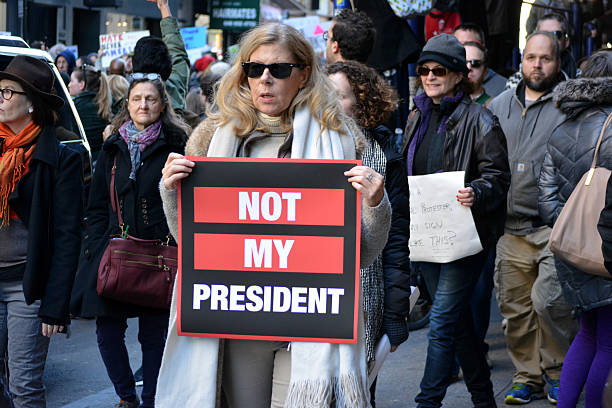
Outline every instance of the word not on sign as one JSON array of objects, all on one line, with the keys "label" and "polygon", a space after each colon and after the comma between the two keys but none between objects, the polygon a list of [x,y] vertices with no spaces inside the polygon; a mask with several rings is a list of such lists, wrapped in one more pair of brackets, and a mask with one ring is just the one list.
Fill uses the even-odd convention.
[{"label": "word not on sign", "polygon": [[196,164],[191,176],[182,181],[179,190],[179,224],[178,335],[245,339],[355,343],[357,339],[357,316],[359,292],[360,197],[342,174],[360,161],[191,158]]}]

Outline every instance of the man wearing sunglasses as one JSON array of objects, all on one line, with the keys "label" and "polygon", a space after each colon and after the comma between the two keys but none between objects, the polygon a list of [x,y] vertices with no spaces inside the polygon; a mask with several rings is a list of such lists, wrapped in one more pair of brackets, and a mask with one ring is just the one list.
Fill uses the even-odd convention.
[{"label": "man wearing sunglasses", "polygon": [[[462,44],[469,42],[475,42],[486,48],[484,32],[481,27],[473,23],[465,23],[456,27],[453,34]],[[483,85],[486,92],[488,94],[493,98],[503,92],[506,86],[507,78],[500,75],[492,69],[487,69],[487,73],[483,80]]]},{"label": "man wearing sunglasses", "polygon": [[569,25],[566,19],[563,15],[555,13],[549,13],[540,18],[537,24],[536,30],[548,32],[552,33],[558,41],[561,54],[561,70],[570,78],[575,78],[577,69],[575,61],[572,54],[569,49],[570,42],[569,31]]},{"label": "man wearing sunglasses", "polygon": [[496,294],[501,314],[507,321],[505,333],[507,349],[515,368],[512,387],[505,395],[506,404],[525,404],[535,399],[544,397],[545,385],[548,391],[547,396],[550,402],[556,404],[563,361],[576,330],[571,308],[564,300],[557,276],[553,257],[548,244],[551,228],[545,225],[538,212],[538,178],[551,132],[565,119],[565,115],[554,106],[552,90],[562,78],[560,71],[559,46],[554,34],[547,32],[535,32],[527,38],[521,69],[523,78],[516,88],[507,90],[492,101],[488,107],[499,119],[507,141],[511,177],[504,234],[498,240],[494,279]]},{"label": "man wearing sunglasses", "polygon": [[467,42],[463,44],[466,51],[466,58],[468,70],[468,79],[472,86],[473,90],[470,96],[475,103],[487,106],[491,96],[487,94],[483,84],[488,72],[487,61],[487,56],[486,49],[481,44],[473,42]]}]

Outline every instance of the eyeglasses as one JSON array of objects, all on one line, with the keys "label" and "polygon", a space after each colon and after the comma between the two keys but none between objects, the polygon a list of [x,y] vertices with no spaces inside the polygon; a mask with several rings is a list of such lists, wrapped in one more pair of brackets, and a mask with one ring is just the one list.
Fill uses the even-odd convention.
[{"label": "eyeglasses", "polygon": [[555,31],[550,32],[560,41],[568,37],[568,34],[562,31],[557,30]]},{"label": "eyeglasses", "polygon": [[441,67],[439,66],[431,69],[427,67],[423,66],[418,66],[416,70],[417,75],[422,76],[428,76],[431,71],[436,77],[443,77],[447,75],[448,75],[449,71],[446,67]]},{"label": "eyeglasses", "polygon": [[134,80],[145,80],[154,81],[158,80],[161,81],[161,77],[160,74],[156,73],[137,73],[139,72],[131,74],[128,78],[128,82],[131,84]]},{"label": "eyeglasses", "polygon": [[306,66],[302,64],[282,63],[265,64],[254,62],[243,62],[242,66],[245,73],[249,78],[258,78],[262,76],[267,67],[271,75],[275,78],[280,79],[284,79],[288,78],[291,74],[293,68],[303,69]]},{"label": "eyeglasses", "polygon": [[467,63],[471,65],[474,68],[479,68],[484,65],[485,61],[483,60],[467,60]]},{"label": "eyeglasses", "polygon": [[322,35],[322,37],[324,41],[328,41],[329,37],[329,31],[324,31]]},{"label": "eyeglasses", "polygon": [[26,92],[18,91],[7,88],[3,88],[5,89],[0,89],[0,94],[4,100],[10,100],[14,94],[26,95]]}]

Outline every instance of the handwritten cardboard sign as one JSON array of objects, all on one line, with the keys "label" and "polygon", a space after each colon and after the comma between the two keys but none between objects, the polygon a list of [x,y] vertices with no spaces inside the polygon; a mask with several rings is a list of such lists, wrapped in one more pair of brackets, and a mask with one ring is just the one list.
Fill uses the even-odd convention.
[{"label": "handwritten cardboard sign", "polygon": [[196,165],[191,175],[182,182],[179,191],[179,222],[178,335],[245,339],[355,343],[357,339],[357,317],[359,292],[360,196],[347,181],[343,173],[359,161],[190,158]]},{"label": "handwritten cardboard sign", "polygon": [[465,171],[439,173],[420,176],[408,176],[410,195],[410,237],[409,244],[411,261],[418,261],[440,263],[446,263],[478,253],[483,249],[479,239],[470,208],[462,205],[458,202],[456,197],[458,190],[464,188]]},{"label": "handwritten cardboard sign", "polygon": [[105,68],[109,67],[112,60],[121,56],[132,53],[137,42],[140,38],[151,35],[147,29],[143,31],[131,32],[112,34],[103,34],[99,36],[100,48],[104,53],[102,57],[102,66]]}]

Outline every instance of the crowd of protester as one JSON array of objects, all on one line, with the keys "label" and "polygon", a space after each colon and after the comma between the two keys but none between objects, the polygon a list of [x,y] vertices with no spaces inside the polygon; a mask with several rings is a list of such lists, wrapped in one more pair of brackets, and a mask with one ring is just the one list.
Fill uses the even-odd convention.
[{"label": "crowd of protester", "polygon": [[[161,39],[150,36],[139,39],[133,53],[113,60],[106,71],[95,52],[78,58],[60,44],[48,49],[70,93],[89,142],[94,171],[84,215],[81,157],[59,142],[53,125],[64,102],[53,93],[53,72],[38,59],[16,56],[0,75],[0,367],[8,366],[7,396],[14,407],[45,407],[43,372],[50,336],[65,332],[71,318],[95,319],[98,348],[121,407],[376,407],[376,381],[370,386],[365,382],[375,362],[377,345],[385,335],[393,352],[408,339],[411,285],[418,281],[431,303],[426,364],[415,403],[418,408],[441,407],[448,387],[461,372],[475,408],[497,407],[486,340],[493,292],[502,315],[507,351],[516,372],[503,396],[504,404],[526,404],[542,397],[562,408],[576,407],[583,389],[587,408],[602,408],[605,385],[612,368],[612,344],[608,336],[612,322],[612,277],[594,276],[558,258],[550,249],[551,229],[583,174],[589,170],[600,132],[604,129],[598,165],[612,170],[612,131],[603,126],[612,111],[612,53],[603,48],[577,65],[571,54],[567,17],[550,11],[533,13],[519,71],[506,78],[491,69],[483,29],[470,22],[428,39],[416,60],[417,92],[403,132],[394,132],[390,120],[400,102],[399,93],[374,69],[366,65],[377,33],[366,13],[346,10],[335,16],[326,34],[325,65],[299,31],[277,22],[260,25],[242,35],[236,57],[228,64],[209,52],[191,65],[176,21],[166,0],[156,0],[161,16]],[[106,298],[97,291],[98,268],[111,236],[126,234],[145,240],[159,240],[176,247],[178,233],[177,182],[190,176],[195,164],[185,156],[363,160],[344,175],[362,198],[361,217],[359,338],[356,344],[264,341],[177,336],[177,287],[169,309],[150,308]],[[466,184],[455,193],[457,202],[471,211],[482,251],[448,263],[410,262],[410,195],[408,177],[464,170]],[[599,223],[605,267],[612,268],[612,178]],[[129,318],[137,318],[143,365],[135,372],[131,369],[124,336]]]}]

